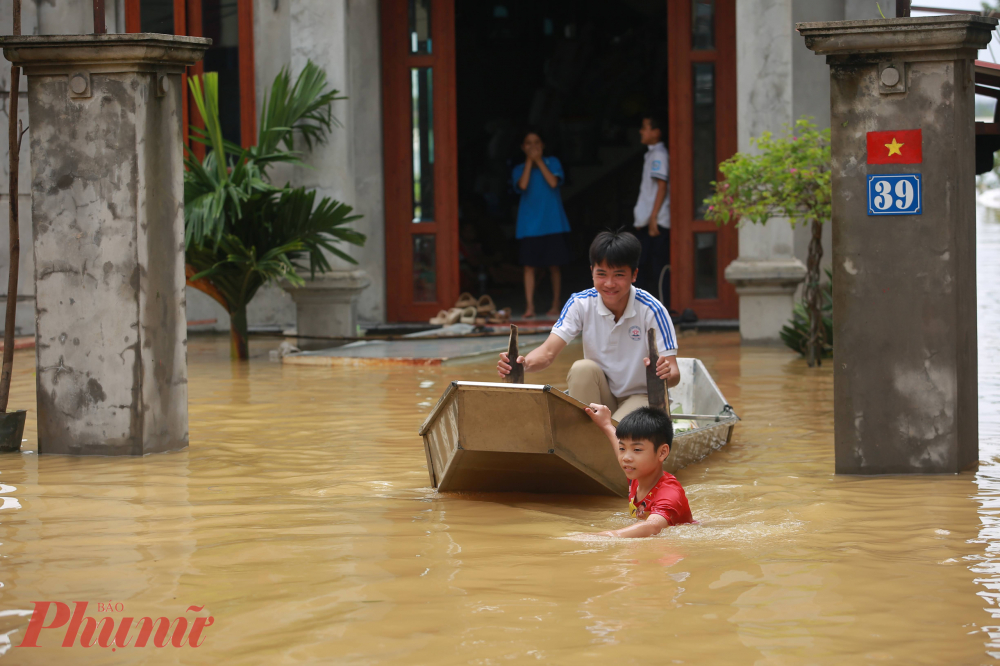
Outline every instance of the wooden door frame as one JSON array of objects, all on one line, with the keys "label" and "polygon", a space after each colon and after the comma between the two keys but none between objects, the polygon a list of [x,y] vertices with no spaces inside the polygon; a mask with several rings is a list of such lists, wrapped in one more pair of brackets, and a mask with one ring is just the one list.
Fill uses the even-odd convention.
[{"label": "wooden door frame", "polygon": [[[459,294],[457,145],[454,0],[431,0],[431,32],[432,54],[411,56],[407,37],[409,19],[406,0],[383,0],[381,4],[381,44],[382,62],[385,231],[387,294],[387,317],[389,321],[424,321],[454,304]],[[433,88],[434,174],[434,222],[412,222],[413,178],[410,76],[411,67],[432,67]],[[427,303],[413,303],[413,237],[416,233],[435,235],[436,301]]]},{"label": "wooden door frame", "polygon": [[[253,0],[237,0],[238,24],[241,142],[244,148],[256,145],[256,111],[255,66],[253,23]],[[174,14],[174,35],[203,36],[202,19],[202,0],[173,0]],[[182,78],[182,92],[184,99],[182,106],[184,139],[187,144],[189,123],[199,127],[204,126],[195,107],[188,98],[187,73]],[[125,0],[125,28],[127,33],[139,33],[141,29],[141,0]],[[204,63],[200,61],[188,69],[191,76],[204,74]],[[197,143],[191,148],[199,159],[204,157],[204,145]]]},{"label": "wooden door frame", "polygon": [[[668,135],[671,182],[671,308],[680,311],[690,307],[702,318],[738,319],[739,305],[735,287],[724,279],[725,268],[738,257],[738,232],[734,224],[719,226],[712,222],[694,219],[693,172],[693,115],[692,64],[698,62],[715,62],[716,160],[719,165],[738,151],[735,0],[716,0],[715,29],[715,50],[691,51],[692,1],[667,0],[668,53],[669,127]],[[693,233],[715,231],[717,240],[717,269],[718,299],[694,299],[694,259]]]}]

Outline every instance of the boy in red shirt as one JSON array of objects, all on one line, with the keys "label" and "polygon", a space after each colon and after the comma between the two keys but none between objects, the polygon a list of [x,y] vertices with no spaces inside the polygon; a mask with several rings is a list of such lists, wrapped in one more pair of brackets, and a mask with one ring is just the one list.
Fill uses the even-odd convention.
[{"label": "boy in red shirt", "polygon": [[664,411],[650,407],[643,407],[630,413],[621,420],[616,429],[612,422],[610,409],[604,405],[592,404],[585,411],[605,433],[613,445],[620,464],[629,481],[629,500],[630,516],[640,519],[637,523],[618,530],[599,533],[605,536],[640,538],[658,534],[664,527],[694,522],[684,490],[675,477],[661,468],[669,453],[673,435],[671,419]]}]

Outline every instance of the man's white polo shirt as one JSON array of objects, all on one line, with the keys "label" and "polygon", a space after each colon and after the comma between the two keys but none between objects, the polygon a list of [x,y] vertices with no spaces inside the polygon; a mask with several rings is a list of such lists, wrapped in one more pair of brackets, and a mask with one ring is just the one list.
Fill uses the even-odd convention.
[{"label": "man's white polo shirt", "polygon": [[573,294],[566,303],[552,331],[568,343],[582,332],[585,358],[595,361],[602,369],[607,377],[612,394],[618,398],[647,393],[644,359],[647,355],[646,330],[655,329],[658,355],[677,355],[676,335],[669,315],[661,303],[647,292],[632,286],[625,312],[618,322],[614,322],[614,315],[605,305],[596,288]]},{"label": "man's white polo shirt", "polygon": [[[659,142],[653,146],[649,146],[644,159],[644,165],[638,198],[634,210],[634,224],[636,228],[648,227],[658,189],[657,181],[669,181],[669,164],[668,151],[663,143]],[[658,213],[657,222],[658,226],[665,229],[670,227],[670,201],[668,184],[666,196]]]}]

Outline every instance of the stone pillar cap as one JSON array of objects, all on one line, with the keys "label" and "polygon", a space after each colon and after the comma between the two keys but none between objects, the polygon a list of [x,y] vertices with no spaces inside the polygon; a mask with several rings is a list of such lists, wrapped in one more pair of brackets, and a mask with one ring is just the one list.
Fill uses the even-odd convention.
[{"label": "stone pillar cap", "polygon": [[213,41],[207,38],[146,33],[132,34],[0,36],[4,57],[13,64],[22,67],[26,74],[45,74],[51,72],[65,72],[68,68],[107,72],[142,71],[178,71],[199,61]]},{"label": "stone pillar cap", "polygon": [[950,15],[944,16],[847,21],[813,22],[796,22],[796,29],[804,37],[807,48],[819,54],[831,57],[869,55],[883,56],[890,53],[919,54],[920,59],[952,59],[956,57],[973,57],[991,41],[992,33],[998,22],[997,18],[972,15]]}]

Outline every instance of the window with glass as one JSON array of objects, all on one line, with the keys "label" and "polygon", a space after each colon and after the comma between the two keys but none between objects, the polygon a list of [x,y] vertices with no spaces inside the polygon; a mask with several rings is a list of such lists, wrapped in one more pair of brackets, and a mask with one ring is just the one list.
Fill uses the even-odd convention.
[{"label": "window with glass", "polygon": [[241,146],[241,108],[239,62],[239,38],[238,5],[237,0],[201,0],[203,36],[213,40],[204,57],[204,71],[218,72],[219,90],[219,112],[224,138]]},{"label": "window with glass", "polygon": [[694,233],[694,265],[695,271],[694,298],[699,299],[718,299],[717,243],[717,234],[714,232]]},{"label": "window with glass", "polygon": [[432,54],[431,26],[431,0],[409,0],[409,20],[410,54]]},{"label": "window with glass", "polygon": [[412,166],[413,200],[412,206],[414,223],[434,221],[434,143],[433,120],[433,84],[432,69],[428,67],[411,68],[412,128]]},{"label": "window with glass", "polygon": [[436,260],[436,240],[434,234],[416,234],[412,236],[413,242],[413,292],[414,302],[420,303],[433,302],[437,301]]},{"label": "window with glass", "polygon": [[715,46],[715,0],[692,0],[692,48],[696,50],[713,50]]},{"label": "window with glass", "polygon": [[711,184],[716,178],[717,172],[716,149],[715,63],[693,63],[693,70],[693,179],[695,219],[703,219],[708,206],[703,202],[711,193]]},{"label": "window with glass", "polygon": [[140,0],[140,13],[141,33],[175,34],[174,17],[174,0]]}]

